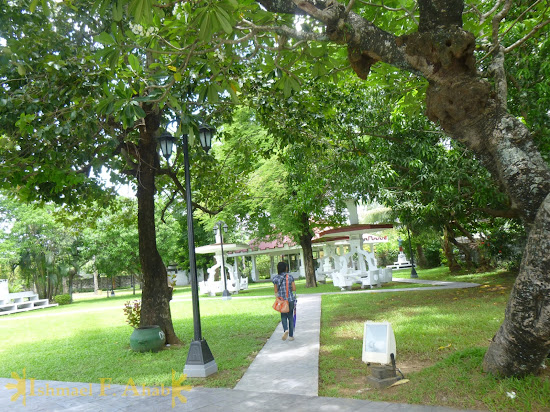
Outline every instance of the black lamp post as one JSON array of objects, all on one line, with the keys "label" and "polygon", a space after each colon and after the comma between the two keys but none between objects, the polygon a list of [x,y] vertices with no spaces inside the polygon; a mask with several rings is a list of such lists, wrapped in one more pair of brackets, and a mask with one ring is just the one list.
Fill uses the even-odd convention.
[{"label": "black lamp post", "polygon": [[225,266],[223,246],[223,232],[227,232],[228,227],[226,223],[222,221],[218,221],[214,227],[214,233],[215,235],[219,229],[220,236],[221,252],[221,265],[222,263],[221,272],[223,277],[224,283],[224,290],[222,296],[222,300],[227,300],[231,299],[231,295],[227,289],[227,280],[225,270]]},{"label": "black lamp post", "polygon": [[[189,377],[206,377],[216,372],[218,368],[213,356],[206,341],[202,336],[199,303],[194,238],[193,213],[191,194],[188,142],[188,134],[183,134],[184,163],[187,215],[190,271],[190,276],[192,291],[193,321],[194,327],[194,338],[190,345],[189,351],[184,369],[184,373]],[[159,136],[160,145],[164,156],[168,161],[171,154],[173,144],[175,140],[171,134],[166,131]],[[211,146],[211,141],[213,133],[213,129],[207,126],[201,126],[199,129],[199,136],[202,148],[208,153]]]},{"label": "black lamp post", "polygon": [[419,278],[415,269],[414,258],[412,248],[410,232],[408,227],[407,225],[407,229],[409,241],[409,245],[411,257],[411,262],[412,266],[410,279],[411,278]]}]

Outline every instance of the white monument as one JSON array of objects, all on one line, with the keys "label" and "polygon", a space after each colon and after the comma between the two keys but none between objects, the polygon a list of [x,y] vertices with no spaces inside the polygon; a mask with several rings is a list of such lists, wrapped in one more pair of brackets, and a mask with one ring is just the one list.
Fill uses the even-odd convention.
[{"label": "white monument", "polygon": [[403,248],[402,244],[403,240],[400,238],[398,238],[399,249],[398,258],[397,262],[396,262],[392,265],[387,266],[387,268],[397,269],[410,268],[412,267],[412,264],[408,261],[404,252],[403,253]]}]

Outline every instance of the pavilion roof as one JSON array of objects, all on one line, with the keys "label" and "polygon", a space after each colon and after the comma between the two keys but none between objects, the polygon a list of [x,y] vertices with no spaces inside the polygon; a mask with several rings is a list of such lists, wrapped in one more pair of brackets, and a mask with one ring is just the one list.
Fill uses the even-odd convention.
[{"label": "pavilion roof", "polygon": [[[348,241],[351,235],[362,235],[375,233],[385,229],[389,229],[393,228],[393,224],[354,224],[346,226],[326,229],[322,231],[316,230],[312,243],[317,244],[329,242]],[[249,244],[239,243],[228,244],[224,243],[223,247],[225,253],[246,254],[246,252],[257,252],[261,251],[274,252],[278,249],[285,250],[294,249],[298,249],[300,246],[288,236],[279,235],[277,238],[271,240],[263,239],[255,239],[249,242]],[[215,253],[221,251],[220,243],[197,247],[195,252],[200,254]]]},{"label": "pavilion roof", "polygon": [[393,228],[393,224],[353,224],[351,225],[335,228],[331,228],[320,232],[318,238],[313,240],[315,243],[332,242],[348,240],[350,236],[355,235],[373,234],[382,230]]}]

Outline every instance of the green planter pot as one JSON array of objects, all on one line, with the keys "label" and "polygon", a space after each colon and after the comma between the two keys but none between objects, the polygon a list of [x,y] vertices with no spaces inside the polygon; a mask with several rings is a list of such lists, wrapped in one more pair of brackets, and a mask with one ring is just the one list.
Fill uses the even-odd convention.
[{"label": "green planter pot", "polygon": [[136,327],[130,337],[130,345],[131,349],[137,352],[149,352],[147,351],[157,352],[162,349],[165,343],[165,335],[161,328],[155,324],[151,326]]}]

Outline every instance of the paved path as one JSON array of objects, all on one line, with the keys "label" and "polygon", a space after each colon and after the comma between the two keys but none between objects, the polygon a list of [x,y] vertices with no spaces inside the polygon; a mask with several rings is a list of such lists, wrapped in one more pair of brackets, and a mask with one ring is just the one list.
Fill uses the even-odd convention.
[{"label": "paved path", "polygon": [[[442,290],[443,289],[459,289],[470,288],[480,286],[476,283],[443,281],[403,278],[392,278],[392,282],[408,283],[428,285],[433,285],[431,286],[424,286],[416,288],[402,288],[382,289],[376,288],[360,290],[335,292],[340,294],[375,293],[389,293],[394,292],[417,291]],[[334,292],[328,292],[320,294],[324,295],[327,294],[331,294]]]},{"label": "paved path", "polygon": [[[256,357],[234,389],[240,390],[271,393],[285,393],[299,395],[318,396],[318,365],[320,342],[321,295],[333,293],[321,293],[323,294],[299,295],[297,309],[297,325],[294,341],[283,341],[281,337],[283,332],[282,323],[278,325],[273,334]],[[408,291],[420,291],[475,287],[480,285],[473,283],[437,281],[418,279],[412,279],[394,278],[393,281],[406,283],[427,284],[434,285],[414,288],[380,289],[376,288],[337,293],[376,293]]]},{"label": "paved path", "polygon": [[[154,388],[136,387],[138,395],[125,385],[113,385],[101,387],[99,383],[94,384],[47,381],[37,381],[33,382],[35,396],[31,396],[30,381],[26,382],[25,406],[21,395],[17,400],[9,400],[16,390],[6,389],[5,385],[14,383],[13,379],[0,378],[0,409],[4,412],[75,412],[79,411],[102,412],[120,412],[124,411],[137,412],[177,411],[224,412],[270,412],[281,409],[295,412],[324,411],[353,412],[454,412],[458,410],[442,407],[436,407],[379,402],[342,398],[333,398],[288,394],[255,392],[232,389],[197,388],[181,392],[182,396],[173,396],[165,387],[165,395],[152,396]],[[63,392],[64,387],[69,390],[69,394],[73,391],[78,391],[82,396],[70,396],[56,395],[57,391]],[[50,395],[39,395],[40,390],[46,392],[46,388],[50,390]]]},{"label": "paved path", "polygon": [[256,357],[236,386],[236,390],[254,391],[314,396],[318,396],[318,370],[321,303],[321,297],[317,295],[310,296],[304,295],[298,297],[295,337],[294,341],[282,341],[283,328],[280,322],[273,334]]},{"label": "paved path", "polygon": [[[294,341],[282,341],[282,327],[280,323],[271,337],[257,356],[234,389],[195,388],[181,393],[183,397],[173,396],[170,388],[144,388],[125,385],[107,385],[83,383],[35,381],[31,385],[30,378],[18,389],[26,395],[14,400],[15,388],[6,386],[16,383],[15,379],[0,378],[0,410],[8,412],[17,411],[49,412],[54,411],[102,411],[115,412],[122,411],[143,412],[176,410],[181,411],[225,412],[240,411],[270,411],[281,409],[288,409],[294,412],[313,411],[427,412],[453,412],[458,410],[449,408],[367,401],[354,399],[318,397],[318,369],[321,302],[321,294],[298,296],[297,323]],[[370,293],[435,290],[472,287],[479,285],[471,283],[428,281],[420,279],[405,279],[393,278],[398,282],[430,284],[438,285],[431,287],[393,289],[367,289],[350,293]]]}]

